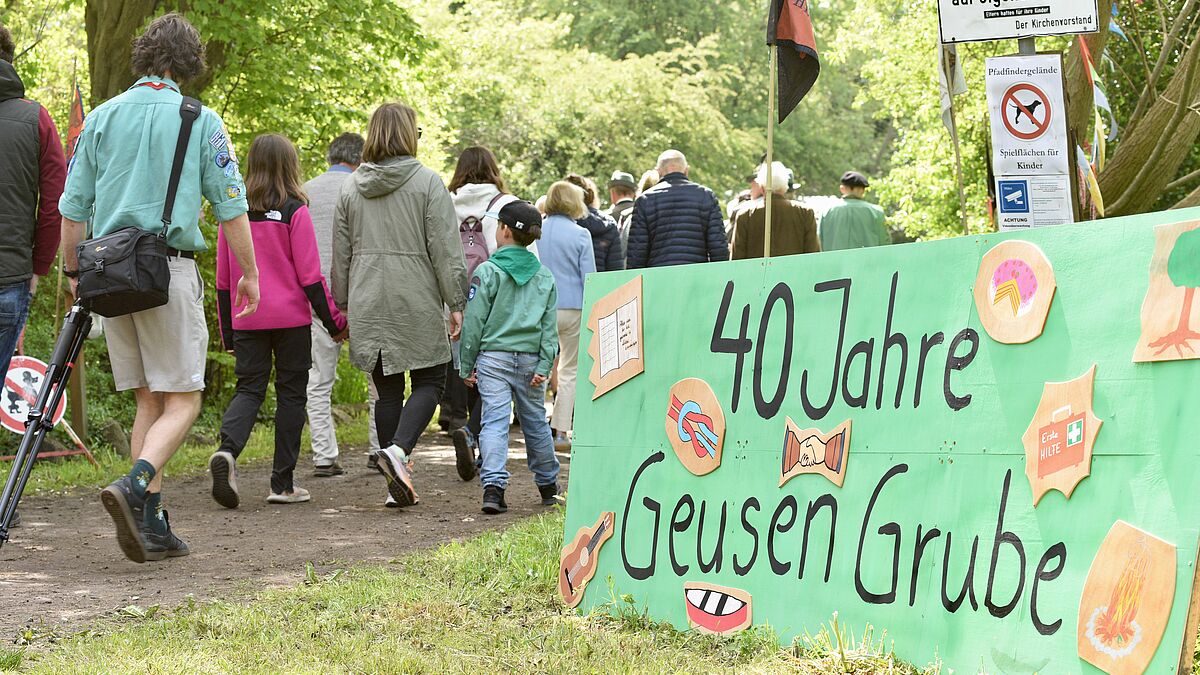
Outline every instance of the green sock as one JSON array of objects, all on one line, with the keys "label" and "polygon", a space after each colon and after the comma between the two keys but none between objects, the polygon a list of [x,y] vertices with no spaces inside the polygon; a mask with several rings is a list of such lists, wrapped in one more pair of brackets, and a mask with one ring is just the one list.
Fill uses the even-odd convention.
[{"label": "green sock", "polygon": [[139,459],[135,463],[129,474],[133,494],[140,499],[145,499],[149,485],[156,475],[156,471],[152,464],[145,460]]},{"label": "green sock", "polygon": [[156,492],[145,494],[145,508],[143,516],[143,525],[146,529],[161,535],[167,533],[167,524],[163,514],[163,510],[161,502],[161,493]]}]

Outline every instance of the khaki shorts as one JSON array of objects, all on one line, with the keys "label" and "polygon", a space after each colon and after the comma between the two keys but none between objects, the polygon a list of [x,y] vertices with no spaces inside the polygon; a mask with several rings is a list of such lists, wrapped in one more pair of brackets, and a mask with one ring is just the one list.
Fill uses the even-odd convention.
[{"label": "khaki shorts", "polygon": [[124,316],[104,319],[103,323],[116,391],[146,388],[153,392],[190,392],[203,390],[208,337],[203,301],[203,285],[195,260],[179,257],[170,257],[169,262],[171,277],[168,303],[163,306]]}]

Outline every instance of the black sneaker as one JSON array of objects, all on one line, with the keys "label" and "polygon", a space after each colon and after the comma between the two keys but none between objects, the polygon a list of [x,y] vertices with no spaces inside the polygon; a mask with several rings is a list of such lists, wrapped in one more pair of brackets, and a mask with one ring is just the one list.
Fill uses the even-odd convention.
[{"label": "black sneaker", "polygon": [[116,528],[118,546],[130,561],[143,563],[147,560],[145,547],[140,532],[140,518],[135,520],[134,505],[139,512],[144,507],[143,500],[139,500],[134,496],[128,476],[124,476],[101,491],[102,504],[112,519]]},{"label": "black sneaker", "polygon": [[546,506],[562,505],[566,503],[565,494],[559,490],[558,483],[546,485],[539,485],[538,488],[541,499],[541,505]]},{"label": "black sneaker", "polygon": [[326,465],[314,466],[313,477],[331,477],[345,474],[345,471],[336,460],[330,464]]},{"label": "black sneaker", "polygon": [[450,433],[455,447],[456,455],[456,467],[459,477],[464,481],[471,481],[477,474],[474,448],[470,444],[467,431],[463,428],[459,428]]},{"label": "black sneaker", "polygon": [[369,453],[367,461],[367,468],[372,471],[378,471],[378,456],[377,451],[373,451]]},{"label": "black sneaker", "polygon": [[504,497],[504,489],[497,486],[491,485],[484,487],[484,492],[482,508],[483,512],[489,514],[499,514],[507,511],[507,506]]},{"label": "black sneaker", "polygon": [[140,531],[144,544],[146,560],[155,561],[162,560],[169,557],[180,557],[187,556],[190,552],[188,546],[174,534],[170,528],[169,519],[167,511],[163,510],[162,514],[167,527],[165,534],[160,534],[143,526]]}]

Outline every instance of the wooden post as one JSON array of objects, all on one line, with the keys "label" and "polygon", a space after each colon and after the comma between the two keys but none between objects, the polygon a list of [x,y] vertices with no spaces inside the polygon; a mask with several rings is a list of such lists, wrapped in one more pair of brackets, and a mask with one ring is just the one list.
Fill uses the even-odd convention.
[{"label": "wooden post", "polygon": [[778,45],[770,45],[769,90],[766,165],[764,192],[765,210],[764,258],[770,258],[771,254],[772,228],[772,212],[773,192],[770,187],[772,180],[773,148],[774,132],[776,120],[776,100],[778,57]]},{"label": "wooden post", "polygon": [[1179,660],[1177,673],[1181,675],[1191,675],[1194,671],[1194,650],[1197,638],[1197,633],[1200,628],[1200,551],[1199,549],[1194,567],[1192,592],[1189,601],[1189,609],[1186,622],[1183,643]]},{"label": "wooden post", "polygon": [[71,425],[81,439],[87,439],[88,433],[86,411],[86,380],[84,364],[84,353],[86,349],[86,343],[81,349],[69,382]]}]

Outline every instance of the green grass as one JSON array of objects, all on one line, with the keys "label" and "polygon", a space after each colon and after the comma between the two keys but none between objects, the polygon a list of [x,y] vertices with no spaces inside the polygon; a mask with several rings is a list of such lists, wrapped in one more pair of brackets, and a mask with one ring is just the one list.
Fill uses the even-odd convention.
[{"label": "green grass", "polygon": [[725,639],[675,630],[668,625],[655,623],[620,598],[611,604],[612,614],[577,615],[561,606],[554,586],[562,528],[561,512],[522,521],[507,530],[405,556],[387,565],[328,571],[308,570],[305,583],[295,588],[262,592],[251,604],[189,602],[177,608],[126,608],[108,623],[24,656],[23,668],[30,672],[287,672],[310,673],[369,672],[621,672],[736,671],[820,673],[923,673],[894,661],[880,640],[867,635],[853,640],[835,623],[790,649],[779,649],[775,635],[760,628]]},{"label": "green grass", "polygon": [[[82,457],[75,457],[37,462],[25,494],[43,494],[69,491],[82,488],[100,488],[129,470],[130,460],[102,447],[94,455],[100,466],[95,466]],[[167,467],[164,475],[167,479],[198,474],[206,470],[209,457],[217,449],[213,444],[185,444],[175,455]],[[273,457],[273,425],[257,424],[239,462],[244,465]],[[352,424],[338,425],[337,432],[339,443],[342,447],[361,447],[367,444],[367,428],[365,412]],[[301,442],[301,449],[310,447],[307,426]],[[0,464],[0,474],[7,476],[8,467]]]}]

